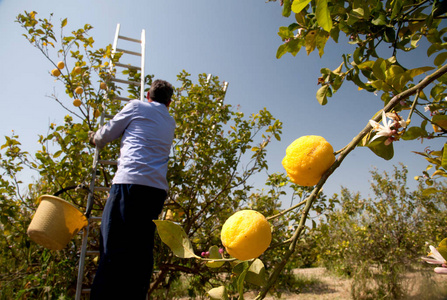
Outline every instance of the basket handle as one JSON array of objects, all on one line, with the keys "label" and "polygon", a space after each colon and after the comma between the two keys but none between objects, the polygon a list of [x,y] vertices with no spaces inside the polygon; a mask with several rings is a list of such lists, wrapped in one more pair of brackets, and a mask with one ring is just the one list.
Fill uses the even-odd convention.
[{"label": "basket handle", "polygon": [[58,196],[63,193],[69,190],[76,189],[76,188],[80,188],[85,189],[89,191],[89,190],[84,184],[80,184],[78,185],[66,187],[60,190],[53,194],[53,196]]}]

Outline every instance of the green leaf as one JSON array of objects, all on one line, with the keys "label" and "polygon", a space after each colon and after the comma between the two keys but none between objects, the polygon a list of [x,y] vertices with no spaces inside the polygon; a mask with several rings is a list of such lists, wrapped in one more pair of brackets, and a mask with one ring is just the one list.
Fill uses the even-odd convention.
[{"label": "green leaf", "polygon": [[437,66],[439,66],[443,64],[447,58],[447,52],[443,52],[439,54],[438,54],[434,60],[434,64]]},{"label": "green leaf", "polygon": [[292,11],[295,13],[299,13],[309,4],[311,0],[297,0],[299,1],[294,0],[292,4]]},{"label": "green leaf", "polygon": [[287,44],[283,44],[279,46],[276,54],[276,58],[278,59],[282,57],[282,56],[288,52],[287,49]]},{"label": "green leaf", "polygon": [[[219,253],[219,248],[216,246],[214,245],[209,248],[209,258],[212,259],[221,259],[223,258],[220,252]],[[212,268],[218,268],[222,266],[225,262],[216,262],[208,261],[206,264],[207,267]]]},{"label": "green leaf", "polygon": [[447,115],[434,115],[431,121],[437,126],[441,127],[443,129],[447,128],[447,126],[445,125],[447,122]]},{"label": "green leaf", "polygon": [[[246,261],[235,266],[235,267],[233,270],[234,273],[239,274],[237,281],[237,288],[239,295],[239,300],[243,300],[244,298],[243,293],[244,295],[244,286],[245,278],[247,274],[249,267],[249,263],[250,262]],[[239,273],[235,270],[239,270],[238,266],[242,267],[242,269],[240,273]]]},{"label": "green leaf", "polygon": [[437,188],[428,188],[426,189],[422,192],[423,197],[424,196],[428,196],[435,193],[440,192],[442,191],[435,189]]},{"label": "green leaf", "polygon": [[316,97],[320,105],[326,105],[327,103],[327,98],[329,87],[329,85],[325,85],[321,87],[320,87],[316,94]]},{"label": "green leaf", "polygon": [[317,0],[316,15],[318,24],[322,27],[325,31],[330,32],[332,27],[332,21],[328,7],[328,3],[327,0]]},{"label": "green leaf", "polygon": [[391,2],[392,8],[392,12],[391,19],[393,19],[400,15],[402,8],[403,4],[401,0],[394,0]]},{"label": "green leaf", "polygon": [[328,42],[329,36],[325,31],[320,31],[322,30],[318,31],[316,38],[316,46],[319,51],[319,56],[322,57],[324,53],[324,50],[327,40]]},{"label": "green leaf", "polygon": [[438,170],[436,170],[431,176],[431,178],[434,178],[435,176],[439,176],[446,177],[447,176],[445,171],[440,169]]},{"label": "green leaf", "polygon": [[182,227],[170,221],[162,220],[153,220],[157,227],[158,233],[161,239],[171,250],[177,257],[184,258],[199,258],[199,256],[195,255],[192,246],[191,242]]},{"label": "green leaf", "polygon": [[402,136],[401,138],[404,140],[413,140],[426,135],[426,131],[424,130],[420,127],[415,126],[413,127],[408,128]]},{"label": "green leaf", "polygon": [[426,66],[427,67],[422,67],[411,69],[407,71],[409,74],[411,78],[413,78],[417,76],[432,70],[434,69],[434,67],[430,67]]},{"label": "green leaf", "polygon": [[214,288],[208,291],[208,295],[209,294],[211,299],[222,300],[227,300],[228,298],[225,286],[219,286],[221,287]]},{"label": "green leaf", "polygon": [[385,145],[384,141],[388,138],[386,137],[380,137],[368,145],[368,148],[374,153],[378,156],[386,160],[388,160],[392,159],[394,155],[394,151],[393,144]]},{"label": "green leaf", "polygon": [[374,61],[366,61],[358,65],[358,68],[362,70],[372,70],[375,63]]},{"label": "green leaf", "polygon": [[302,45],[302,40],[298,39],[291,39],[287,44],[287,51],[291,53],[294,57],[298,53]]},{"label": "green leaf", "polygon": [[308,32],[305,37],[305,45],[308,56],[315,48],[316,46],[316,40],[317,32],[316,30],[312,30]]},{"label": "green leaf", "polygon": [[389,27],[388,26],[385,30],[384,37],[385,42],[392,43],[394,43],[396,38],[396,33],[394,29]]},{"label": "green leaf", "polygon": [[331,30],[330,35],[333,40],[337,43],[338,43],[339,36],[340,30],[338,27],[333,27]]},{"label": "green leaf", "polygon": [[442,48],[443,47],[438,44],[432,44],[427,50],[427,56],[429,57],[434,53],[442,49]]},{"label": "green leaf", "polygon": [[296,21],[301,27],[305,27],[306,23],[306,21],[305,17],[306,13],[302,11],[300,13],[296,13],[295,15],[295,19]]},{"label": "green leaf", "polygon": [[386,15],[384,14],[380,14],[377,18],[371,21],[372,24],[378,26],[383,26],[387,25],[386,19]]},{"label": "green leaf", "polygon": [[283,7],[282,15],[285,17],[289,17],[291,13],[291,1],[293,0],[284,0]]},{"label": "green leaf", "polygon": [[357,65],[361,64],[361,59],[363,58],[363,54],[362,50],[363,51],[362,47],[357,47],[354,51],[353,57],[354,61]]},{"label": "green leaf", "polygon": [[64,151],[61,150],[57,151],[57,152],[53,154],[53,158],[58,158],[63,152]]},{"label": "green leaf", "polygon": [[67,18],[66,18],[62,21],[61,26],[62,28],[66,26],[67,24]]},{"label": "green leaf", "polygon": [[[264,286],[267,282],[266,278],[266,274],[265,267],[263,263],[260,259],[256,259],[250,264],[250,266],[248,262],[244,262],[240,263],[233,268],[233,272],[238,275],[241,275],[246,270],[245,279],[246,282],[260,286]],[[248,270],[246,269],[248,266]]]},{"label": "green leaf", "polygon": [[372,68],[374,76],[378,79],[383,80],[387,79],[385,74],[387,66],[386,67],[386,62],[384,59],[380,58],[378,58],[373,65],[374,66]]},{"label": "green leaf", "polygon": [[442,158],[441,164],[442,168],[446,169],[447,171],[447,143],[445,143],[444,146]]},{"label": "green leaf", "polygon": [[285,39],[292,38],[294,36],[292,31],[287,27],[282,26],[282,27],[279,28],[278,34],[281,38]]},{"label": "green leaf", "polygon": [[405,70],[401,67],[398,65],[392,65],[388,67],[385,73],[386,73],[386,81],[388,84],[392,84],[393,82],[398,76],[399,75],[405,72]]}]

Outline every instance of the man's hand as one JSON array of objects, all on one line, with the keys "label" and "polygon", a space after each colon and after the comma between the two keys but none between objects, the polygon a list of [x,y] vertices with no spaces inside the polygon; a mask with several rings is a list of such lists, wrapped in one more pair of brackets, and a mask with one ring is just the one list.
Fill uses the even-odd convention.
[{"label": "man's hand", "polygon": [[94,139],[94,137],[96,132],[93,131],[89,131],[88,134],[89,142],[92,146],[96,146]]}]

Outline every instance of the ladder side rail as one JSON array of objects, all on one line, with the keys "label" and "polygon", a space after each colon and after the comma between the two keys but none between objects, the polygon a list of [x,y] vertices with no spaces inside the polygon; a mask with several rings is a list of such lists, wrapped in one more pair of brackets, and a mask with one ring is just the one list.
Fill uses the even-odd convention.
[{"label": "ladder side rail", "polygon": [[[87,206],[85,214],[88,219],[88,224],[83,230],[83,236],[82,241],[81,252],[79,260],[76,293],[75,300],[79,300],[81,299],[83,279],[84,275],[85,262],[85,258],[87,250],[88,239],[88,235],[90,228],[90,214],[93,206],[95,183],[96,177],[96,173],[99,157],[99,149],[95,146],[95,151],[93,164],[92,175],[92,179],[90,183],[89,192],[87,202]],[[103,123],[103,116],[101,119],[101,123]]]},{"label": "ladder side rail", "polygon": [[90,221],[87,226],[83,230],[83,236],[82,243],[81,252],[79,260],[78,273],[77,281],[76,290],[75,300],[81,300],[82,288],[84,274],[85,260],[88,238],[88,234],[90,225]]},{"label": "ladder side rail", "polygon": [[145,96],[145,51],[145,30],[143,29],[141,33],[141,77],[140,96],[140,100],[144,102]]},{"label": "ladder side rail", "polygon": [[[92,177],[90,184],[89,191],[89,193],[87,201],[87,205],[85,215],[89,218],[93,205],[95,186],[96,176],[97,166],[98,168],[99,155],[100,149],[96,146],[95,145],[95,150],[93,162]],[[104,126],[105,113],[105,109],[103,106],[103,111],[100,118],[100,126]]]},{"label": "ladder side rail", "polygon": [[[78,268],[78,275],[77,280],[75,300],[80,300],[81,298],[85,264],[85,258],[87,250],[88,240],[88,234],[90,227],[90,215],[93,205],[95,184],[96,178],[96,172],[98,164],[99,158],[99,151],[98,147],[95,147],[94,159],[93,161],[92,178],[89,189],[89,193],[87,201],[86,215],[89,221],[88,225],[83,230],[83,236]],[[109,71],[111,75],[113,72],[113,59],[117,45],[120,28],[120,24],[118,22],[116,29],[114,40],[112,47],[112,58],[110,62]],[[105,109],[104,108],[100,119],[100,123],[101,127],[104,123],[105,115]]]},{"label": "ladder side rail", "polygon": [[112,52],[111,57],[112,57],[110,61],[109,68],[109,73],[112,74],[113,74],[114,65],[113,63],[113,59],[115,55],[118,41],[119,37],[120,28],[120,24],[118,23],[117,25],[115,34],[114,39],[112,46]]},{"label": "ladder side rail", "polygon": [[116,50],[119,37],[120,28],[120,24],[118,22],[116,29],[116,31],[113,44],[112,45],[112,58],[114,55]]}]

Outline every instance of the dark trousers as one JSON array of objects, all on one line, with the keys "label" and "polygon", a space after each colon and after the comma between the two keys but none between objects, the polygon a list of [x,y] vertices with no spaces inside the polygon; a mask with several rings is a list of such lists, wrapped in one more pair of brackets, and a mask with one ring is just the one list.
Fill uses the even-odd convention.
[{"label": "dark trousers", "polygon": [[153,268],[153,254],[155,225],[152,220],[157,219],[162,210],[167,194],[164,190],[146,186],[131,184],[117,184],[112,186],[109,197],[103,212],[101,225],[100,258],[99,264],[92,287],[90,299],[95,300],[109,299],[144,300],[148,291]]}]

